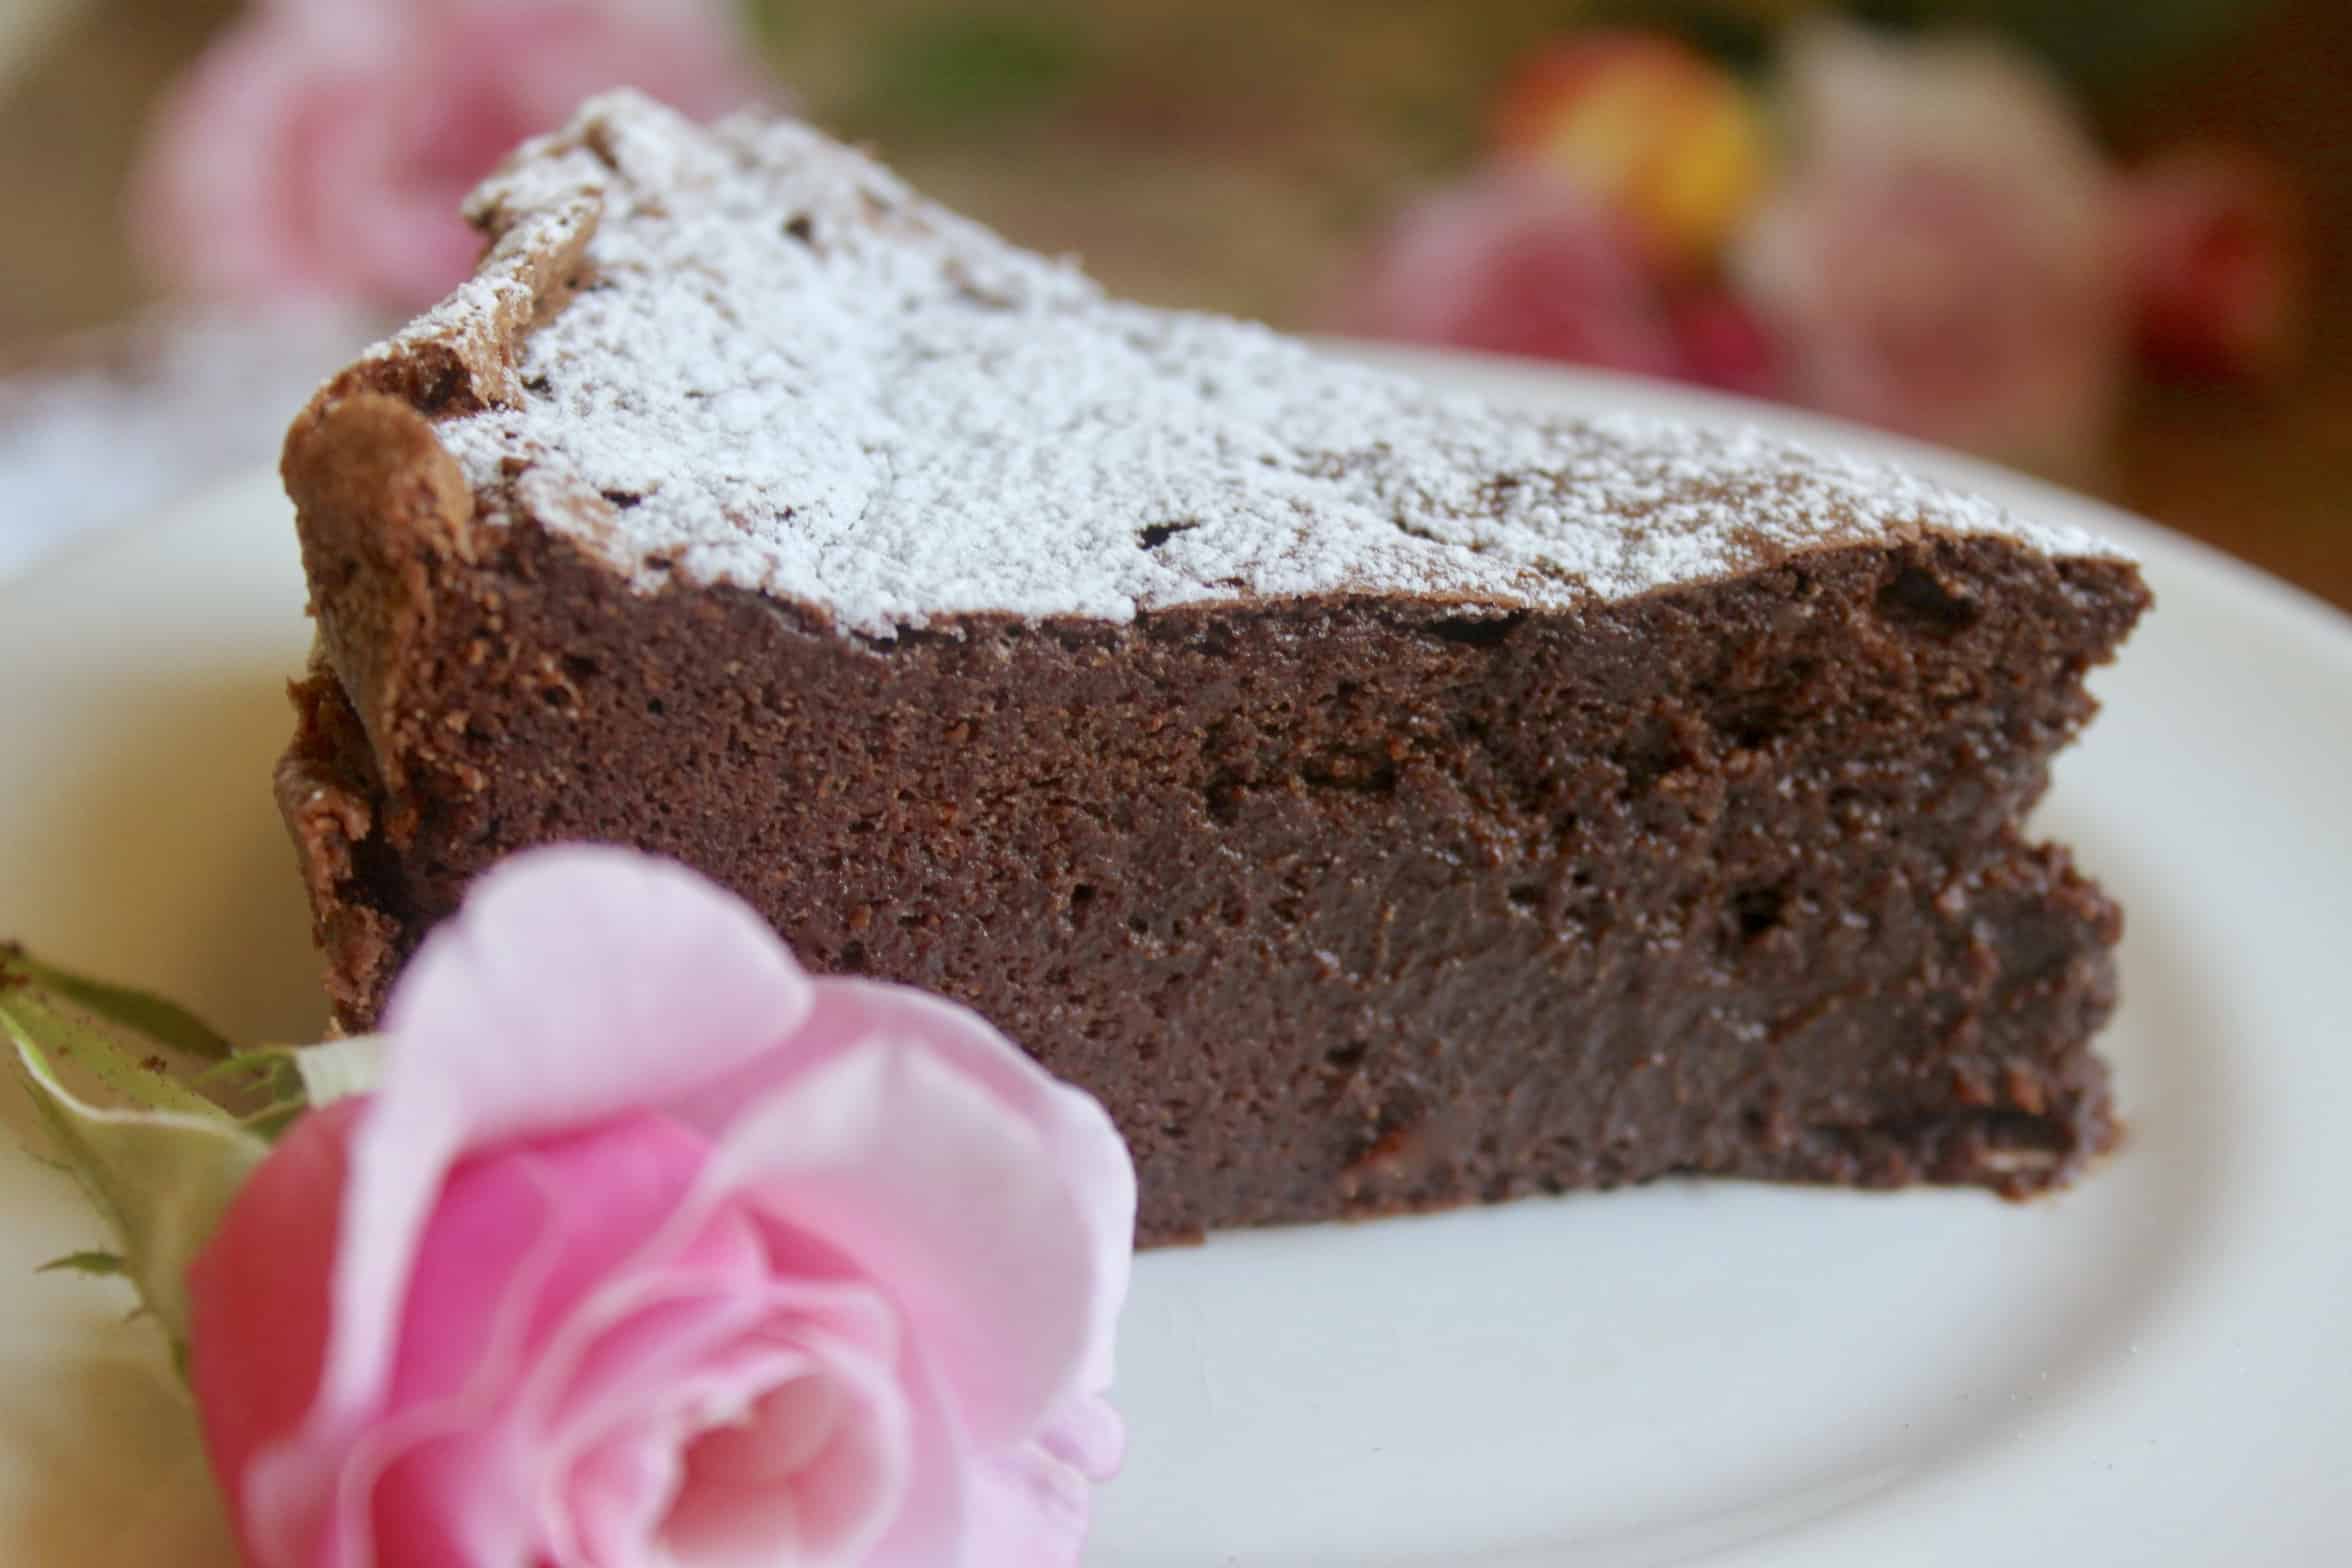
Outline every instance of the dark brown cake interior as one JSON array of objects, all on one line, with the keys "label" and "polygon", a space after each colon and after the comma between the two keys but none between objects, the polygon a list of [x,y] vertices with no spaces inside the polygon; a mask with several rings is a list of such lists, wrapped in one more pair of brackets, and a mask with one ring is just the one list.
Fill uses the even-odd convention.
[{"label": "dark brown cake interior", "polygon": [[1875,1185],[1937,1179],[2025,1194],[2059,1180],[2112,1138],[2104,1069],[2087,1044],[2112,1007],[2117,910],[2056,851],[2018,836],[2053,753],[2093,710],[2080,677],[2109,655],[2147,601],[2130,565],[2046,556],[1993,536],[1803,554],[1765,571],[1582,608],[1489,618],[1409,595],[1173,609],[1122,625],[967,617],[885,645],[847,637],[772,598],[722,587],[646,593],[528,521],[438,545],[354,516],[323,465],[289,460],[333,663],[298,690],[306,721],[280,784],[310,875],[341,1022],[366,1027],[407,950],[492,860],[552,839],[612,840],[684,859],[751,899],[816,969],[901,979],[964,1000],[1111,1109],[1139,1165],[1142,1239],[1625,1182],[1680,1170]]}]

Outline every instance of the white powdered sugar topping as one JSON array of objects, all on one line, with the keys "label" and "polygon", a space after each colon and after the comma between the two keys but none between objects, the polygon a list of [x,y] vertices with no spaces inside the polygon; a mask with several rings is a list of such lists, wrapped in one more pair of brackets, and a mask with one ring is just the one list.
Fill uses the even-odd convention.
[{"label": "white powdered sugar topping", "polygon": [[[2112,554],[2088,536],[2029,527],[1999,509],[1880,466],[1807,453],[1758,434],[1625,419],[1572,420],[1502,408],[1328,356],[1247,323],[1116,303],[1072,267],[1027,253],[916,195],[870,160],[795,122],[741,119],[704,131],[637,97],[596,101],[570,130],[531,147],[476,197],[482,220],[504,238],[481,276],[385,351],[437,335],[511,338],[512,386],[438,429],[494,520],[519,508],[584,540],[647,588],[674,580],[752,588],[823,609],[844,629],[880,639],[965,611],[1116,619],[1180,604],[1269,596],[1407,592],[1499,608],[1574,604],[1720,576],[1808,548],[1929,533],[2002,534],[2056,555]],[[572,292],[522,331],[531,303],[500,259],[549,254],[599,210]]]}]

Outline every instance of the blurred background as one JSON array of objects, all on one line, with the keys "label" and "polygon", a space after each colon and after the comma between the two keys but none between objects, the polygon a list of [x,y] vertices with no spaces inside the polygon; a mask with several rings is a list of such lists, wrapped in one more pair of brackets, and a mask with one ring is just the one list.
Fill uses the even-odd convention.
[{"label": "blurred background", "polygon": [[2200,536],[2352,608],[2352,4],[2336,0],[1895,0],[1838,6],[1791,0],[980,0],[0,0],[0,573],[262,461],[314,380],[465,273],[473,247],[453,208],[513,140],[559,122],[584,93],[627,81],[705,116],[750,101],[788,106],[875,148],[920,186],[1037,248],[1076,253],[1112,287],[1154,301],[1258,316],[1288,328],[1443,344],[1661,375],[1831,411],[2036,470]]}]

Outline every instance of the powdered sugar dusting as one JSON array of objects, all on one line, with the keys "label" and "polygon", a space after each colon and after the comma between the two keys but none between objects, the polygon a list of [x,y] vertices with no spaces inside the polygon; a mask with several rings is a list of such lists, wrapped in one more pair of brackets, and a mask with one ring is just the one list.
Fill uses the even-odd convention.
[{"label": "powdered sugar dusting", "polygon": [[[794,122],[736,119],[706,132],[637,97],[596,101],[570,130],[533,146],[477,196],[477,216],[502,240],[484,275],[386,350],[432,339],[498,342],[511,358],[479,409],[443,421],[439,434],[496,517],[521,508],[589,543],[648,587],[677,578],[751,588],[823,608],[844,628],[878,638],[965,611],[1127,620],[1142,611],[1234,597],[1404,591],[1502,607],[1562,605],[1714,577],[1809,547],[1930,532],[2003,534],[2055,554],[2112,554],[2088,536],[2027,526],[1998,508],[1873,464],[1810,454],[1759,434],[1629,419],[1565,420],[1433,391],[1406,377],[1337,360],[1250,324],[1116,303],[1072,267],[1029,254],[916,195],[871,161]],[[582,209],[602,209],[579,266],[580,290],[518,336],[515,287],[497,259],[550,254],[576,242]]]}]

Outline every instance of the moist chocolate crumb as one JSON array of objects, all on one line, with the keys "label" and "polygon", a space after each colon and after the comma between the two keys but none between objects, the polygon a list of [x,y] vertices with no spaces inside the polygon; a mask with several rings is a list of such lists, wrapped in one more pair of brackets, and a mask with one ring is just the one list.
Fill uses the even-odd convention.
[{"label": "moist chocolate crumb", "polygon": [[[1183,1240],[1223,1226],[1368,1215],[1691,1172],[1872,1186],[1952,1181],[2022,1196],[2061,1182],[2115,1137],[2105,1070],[2090,1041],[2113,1007],[2118,911],[2059,851],[2019,835],[2053,753],[2092,713],[2079,676],[2111,650],[2146,600],[2128,565],[2047,559],[2000,539],[1836,551],[1760,573],[1573,612],[1527,612],[1502,639],[1431,636],[1429,606],[1403,596],[1170,612],[1125,626],[976,617],[877,649],[735,589],[640,592],[560,538],[520,528],[489,561],[439,564],[431,633],[405,648],[397,702],[363,726],[335,677],[298,688],[307,720],[284,776],[308,781],[299,819],[343,1028],[369,1028],[401,961],[482,869],[523,846],[573,837],[630,844],[691,863],[749,898],[816,970],[898,979],[963,1000],[1109,1107],[1138,1161],[1145,1242]],[[1885,607],[1885,585],[1930,571],[1978,608],[1956,631]],[[546,668],[578,671],[562,705],[540,695]]]},{"label": "moist chocolate crumb", "polygon": [[586,838],[676,857],[740,892],[817,970],[901,980],[966,1002],[1109,1109],[1137,1160],[1144,1242],[1236,1225],[1371,1215],[1690,1172],[1871,1186],[1951,1181],[2021,1196],[2061,1182],[2116,1136],[2095,1035],[2113,1007],[2118,911],[2060,850],[2022,835],[2053,755],[2092,714],[2082,676],[2112,653],[2148,600],[2134,568],[2106,547],[1899,473],[1738,431],[1543,415],[1445,395],[1238,323],[1117,303],[1071,268],[1020,252],[802,125],[743,119],[706,131],[624,95],[512,159],[472,206],[491,247],[475,280],[326,387],[290,432],[285,459],[321,641],[277,791],[300,854],[339,1026],[371,1027],[402,962],[488,865],[526,846]]}]

